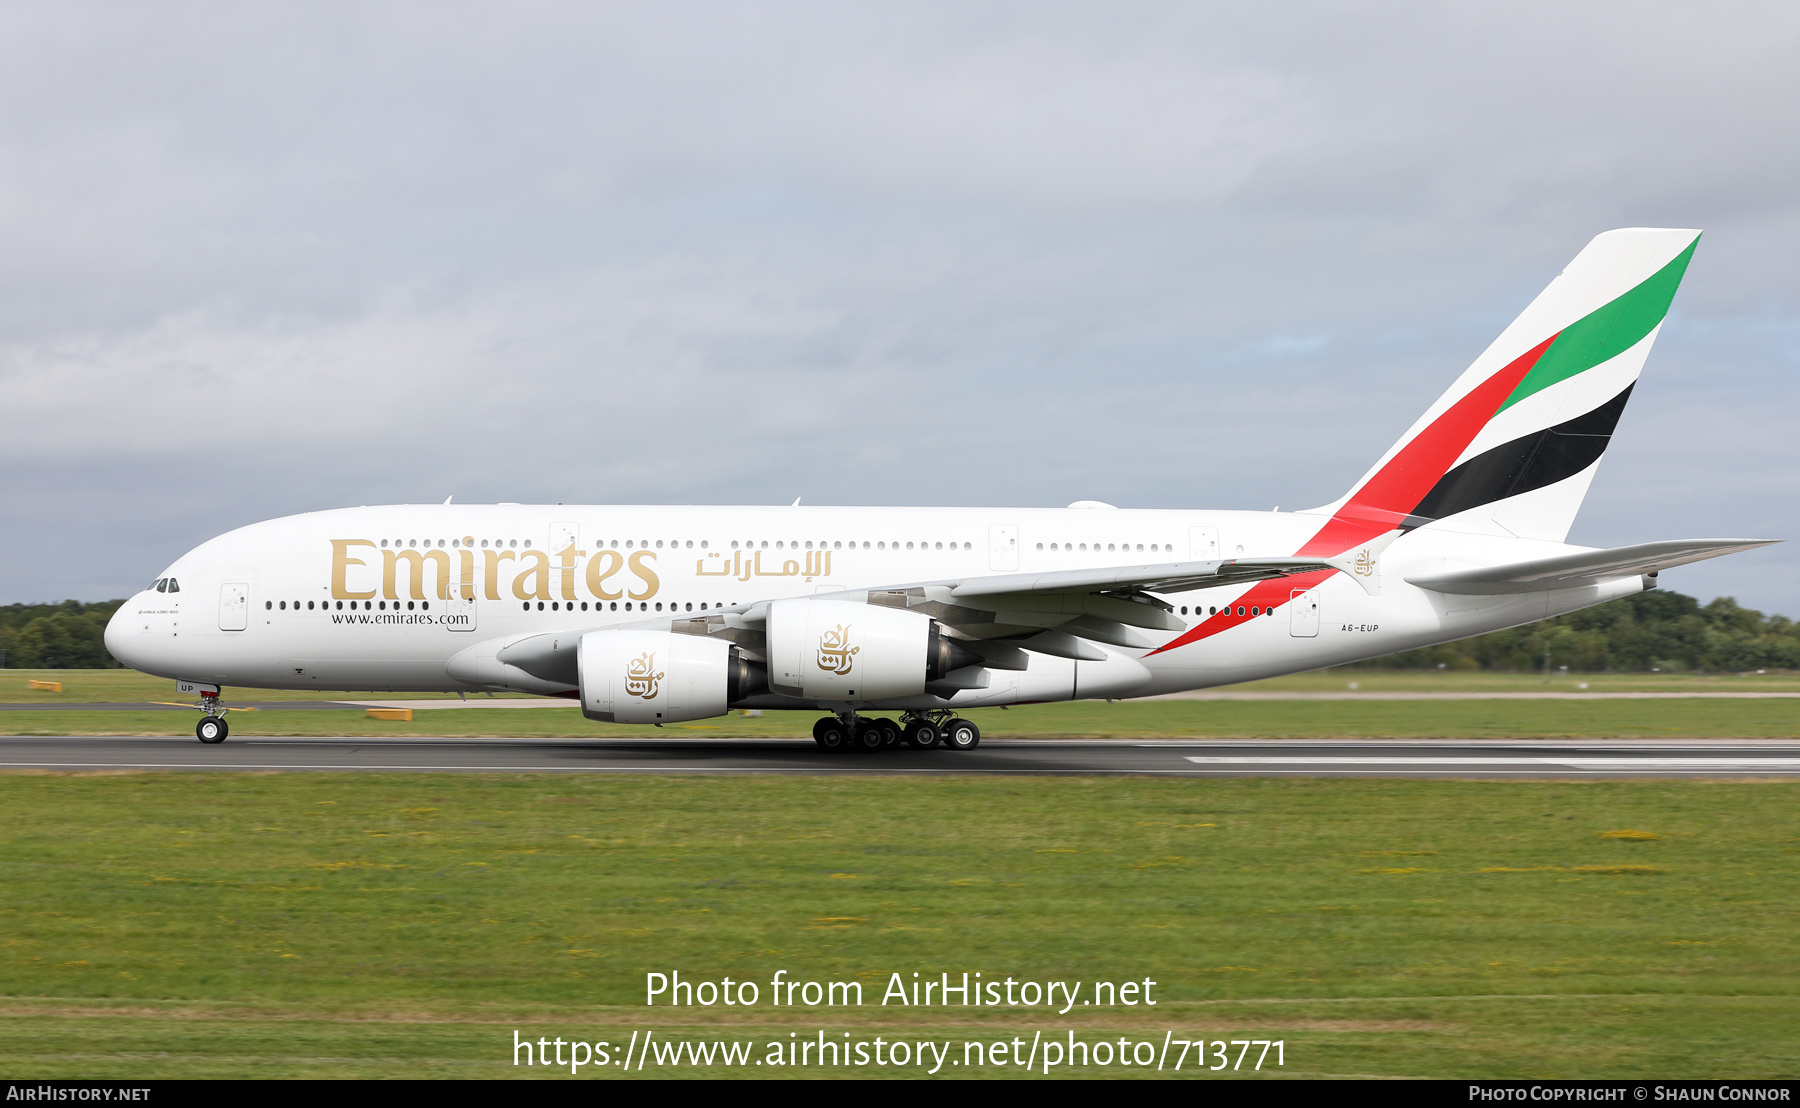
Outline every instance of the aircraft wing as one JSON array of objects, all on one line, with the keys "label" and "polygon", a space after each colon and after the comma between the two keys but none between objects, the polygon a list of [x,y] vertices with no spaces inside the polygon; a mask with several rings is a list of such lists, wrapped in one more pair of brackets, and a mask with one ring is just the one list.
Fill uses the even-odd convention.
[{"label": "aircraft wing", "polygon": [[[1026,669],[1023,650],[1085,660],[1103,660],[1108,656],[1093,643],[1148,650],[1157,645],[1136,629],[1179,633],[1188,626],[1158,594],[1177,593],[1341,568],[1317,559],[1277,558],[1232,559],[960,578],[819,593],[815,598],[853,601],[918,611],[957,631],[963,642],[995,668]],[[674,629],[695,634],[723,635],[754,651],[759,646],[766,602],[675,620]]]},{"label": "aircraft wing", "polygon": [[1573,587],[1598,581],[1648,573],[1767,545],[1780,540],[1711,539],[1707,540],[1668,540],[1615,548],[1588,551],[1490,567],[1406,578],[1409,584],[1433,591],[1456,594],[1507,594]]},{"label": "aircraft wing", "polygon": [[1336,567],[1318,559],[1276,558],[1240,558],[1232,559],[1088,570],[1072,570],[976,577],[956,582],[951,590],[953,596],[966,599],[1060,593],[1176,593],[1245,583],[1306,572],[1332,569]]},{"label": "aircraft wing", "polygon": [[[1159,596],[1324,571],[1351,571],[1348,554],[1328,560],[1296,558],[1247,558],[970,577],[817,593],[816,598],[858,602],[914,610],[954,629],[961,642],[994,669],[1025,669],[1027,651],[1098,662],[1108,656],[1095,643],[1146,650],[1157,645],[1139,631],[1181,632],[1189,625]],[[1410,584],[1433,591],[1463,594],[1498,594],[1536,591],[1646,573],[1767,545],[1777,540],[1718,539],[1662,541],[1406,579]],[[753,654],[762,651],[768,603],[764,601],[689,615],[649,617],[623,626],[728,638]],[[499,659],[544,679],[576,682],[574,647],[582,628],[525,637],[500,649]]]}]

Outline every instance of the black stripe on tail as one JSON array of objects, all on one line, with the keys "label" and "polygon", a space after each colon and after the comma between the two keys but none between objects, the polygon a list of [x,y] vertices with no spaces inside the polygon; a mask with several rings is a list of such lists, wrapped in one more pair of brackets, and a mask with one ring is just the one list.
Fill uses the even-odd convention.
[{"label": "black stripe on tail", "polygon": [[1408,523],[1437,519],[1557,483],[1594,465],[1604,452],[1634,386],[1627,386],[1620,394],[1598,408],[1563,423],[1497,446],[1451,469],[1432,488],[1413,511]]}]

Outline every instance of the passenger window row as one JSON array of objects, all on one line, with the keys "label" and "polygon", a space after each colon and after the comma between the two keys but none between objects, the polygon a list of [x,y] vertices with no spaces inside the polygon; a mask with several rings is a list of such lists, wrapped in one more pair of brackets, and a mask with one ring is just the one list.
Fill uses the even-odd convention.
[{"label": "passenger window row", "polygon": [[[938,551],[969,551],[973,549],[972,542],[953,542],[927,541],[906,542],[896,541],[861,541],[860,550],[933,552]],[[785,542],[777,540],[772,544],[775,550],[856,550],[860,547],[857,541],[851,541],[847,544],[843,541],[791,541]],[[746,540],[741,545],[745,550],[770,549],[771,543],[767,540]],[[730,543],[730,549],[736,550],[740,548],[740,542],[735,540]]]},{"label": "passenger window row", "polygon": [[[1090,543],[1059,543],[1053,542],[1047,545],[1050,552],[1090,552]],[[1109,543],[1104,545],[1104,552],[1146,552],[1146,545],[1141,543],[1136,544],[1135,549],[1131,543]],[[1148,552],[1157,553],[1174,553],[1173,544],[1148,544]],[[1102,543],[1091,543],[1091,552],[1103,552]],[[1037,543],[1036,550],[1040,552],[1045,551],[1045,544]]]},{"label": "passenger window row", "polygon": [[[638,602],[624,601],[623,611],[665,611],[664,602]],[[549,611],[589,611],[589,602],[553,602],[548,603]],[[303,601],[265,601],[265,610],[303,611]],[[1237,605],[1236,615],[1265,616],[1274,614],[1275,607]],[[697,610],[694,602],[668,602],[667,610],[671,612]],[[1220,614],[1220,607],[1194,605],[1191,612],[1195,616]],[[360,601],[363,610],[388,610],[389,601]],[[304,610],[332,610],[333,602],[305,601]],[[405,610],[429,611],[430,601],[405,601]],[[616,601],[604,606],[599,601],[593,604],[593,611],[621,611],[620,602]],[[725,602],[699,602],[698,611],[727,607]],[[538,601],[535,605],[537,611],[546,611],[546,602]],[[529,612],[534,609],[534,603],[527,600],[522,609]],[[1189,606],[1182,605],[1178,612],[1184,616],[1189,615]],[[401,611],[401,601],[391,601],[394,611]],[[345,602],[335,601],[335,610],[344,610]],[[348,603],[352,610],[358,609],[359,602],[353,600]],[[1225,614],[1232,615],[1232,606],[1225,605]],[[169,587],[166,591],[177,592],[178,587]],[[162,579],[173,586],[175,579]]]},{"label": "passenger window row", "polygon": [[[333,601],[265,601],[265,610],[276,611],[333,610]],[[638,602],[625,601],[623,611],[665,611],[664,602]],[[548,611],[588,611],[590,606],[588,602],[549,602]],[[377,610],[388,610],[390,601],[353,601],[348,602],[350,609]],[[695,602],[668,602],[667,611],[696,611]],[[405,601],[405,610],[430,611],[430,601]],[[616,601],[606,605],[596,601],[591,609],[597,612],[607,610],[620,611],[620,603]],[[726,607],[725,602],[699,602],[698,611]],[[391,601],[393,611],[402,611],[402,601]],[[527,600],[523,605],[525,612],[534,610],[534,603]],[[535,605],[537,611],[546,611],[546,602],[538,601]],[[335,601],[335,610],[344,610],[345,602]]]},{"label": "passenger window row", "polygon": [[[564,610],[574,612],[578,606],[574,601],[566,603],[553,601],[548,604],[549,611]],[[594,602],[593,610],[597,612],[606,610],[620,611],[620,603],[614,600],[609,606]],[[648,612],[652,610],[651,602],[638,602],[635,610]],[[683,610],[684,605],[677,602],[668,602],[668,611],[674,612]],[[538,600],[535,604],[535,611],[546,611],[546,603]],[[521,610],[530,611],[534,610],[534,602],[526,601]],[[629,612],[634,610],[634,604],[626,600],[622,610]],[[655,602],[654,610],[661,613],[664,609],[664,602]],[[588,602],[579,602],[579,610],[584,612],[589,610]],[[691,612],[695,610],[694,602],[685,602],[685,610]],[[697,608],[701,611],[709,611],[709,604],[702,601]],[[722,608],[726,606],[723,601],[710,604],[711,608]]]},{"label": "passenger window row", "polygon": [[[1247,611],[1245,606],[1239,604],[1236,608],[1236,615],[1241,617],[1247,614],[1251,616],[1273,616],[1276,610],[1274,606],[1265,607],[1250,605]],[[1192,612],[1195,616],[1219,614],[1220,610],[1218,606],[1207,606],[1203,612],[1202,606],[1195,605]],[[1232,614],[1232,605],[1226,605],[1223,612],[1228,616]],[[1179,608],[1180,614],[1184,616],[1190,611],[1186,605]]]},{"label": "passenger window row", "polygon": [[[729,549],[822,550],[856,550],[938,552],[973,551],[973,542],[915,541],[861,541],[844,541],[732,540]],[[533,545],[530,539],[482,539],[478,542],[471,537],[450,540],[384,539],[378,544],[381,549],[430,548],[530,549]],[[610,540],[597,541],[595,549],[695,549],[706,550],[711,546],[707,540]]]},{"label": "passenger window row", "polygon": [[[357,601],[353,600],[348,603],[351,610],[357,610],[360,604],[361,610],[387,610],[390,602],[386,601]],[[290,601],[265,601],[265,610],[290,610]],[[429,611],[429,601],[405,601],[405,610],[424,610]],[[333,610],[333,602],[328,601],[316,602],[318,610]],[[302,611],[302,601],[291,601],[291,611]],[[315,610],[315,602],[309,601],[304,603],[304,610]],[[391,602],[394,611],[400,611],[402,602],[397,600]],[[345,601],[335,601],[335,610],[344,610]]]}]

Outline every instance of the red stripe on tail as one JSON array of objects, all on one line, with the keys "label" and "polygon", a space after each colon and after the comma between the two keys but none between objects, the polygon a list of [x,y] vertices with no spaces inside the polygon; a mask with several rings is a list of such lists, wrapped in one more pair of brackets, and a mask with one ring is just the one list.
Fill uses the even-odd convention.
[{"label": "red stripe on tail", "polygon": [[[1491,419],[1558,336],[1553,334],[1467,393],[1405,445],[1385,465],[1366,481],[1318,532],[1295,553],[1297,557],[1330,558],[1399,526]],[[1212,616],[1150,654],[1161,653],[1213,635],[1255,617],[1234,615],[1237,606],[1273,608],[1286,603],[1294,589],[1315,587],[1335,571],[1318,571],[1259,582],[1218,615]]]}]

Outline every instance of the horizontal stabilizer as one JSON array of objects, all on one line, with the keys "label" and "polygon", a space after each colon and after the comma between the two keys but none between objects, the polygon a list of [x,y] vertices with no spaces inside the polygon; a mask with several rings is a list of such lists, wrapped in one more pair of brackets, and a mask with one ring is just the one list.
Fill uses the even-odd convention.
[{"label": "horizontal stabilizer", "polygon": [[1410,584],[1436,592],[1458,594],[1508,594],[1574,587],[1603,580],[1644,574],[1772,544],[1780,540],[1714,539],[1706,540],[1667,540],[1609,549],[1593,550],[1522,562],[1435,575],[1405,578]]}]

